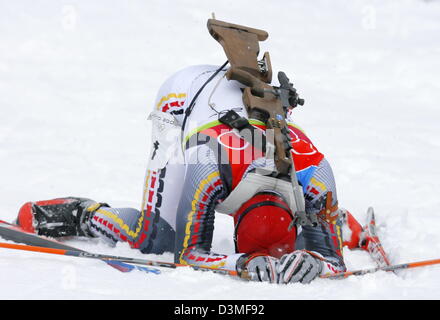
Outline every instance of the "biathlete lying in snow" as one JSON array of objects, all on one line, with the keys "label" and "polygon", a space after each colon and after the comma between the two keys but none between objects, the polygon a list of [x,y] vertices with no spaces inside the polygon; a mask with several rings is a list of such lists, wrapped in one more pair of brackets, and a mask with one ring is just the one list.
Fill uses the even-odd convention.
[{"label": "biathlete lying in snow", "polygon": [[[243,139],[231,128],[218,121],[218,116],[232,109],[242,117],[249,118],[242,99],[242,86],[239,82],[225,79],[225,70],[215,66],[202,65],[185,68],[173,75],[161,86],[151,118],[153,124],[152,149],[146,175],[141,210],[130,208],[112,208],[107,204],[80,197],[69,197],[25,203],[20,209],[16,223],[26,230],[55,238],[69,236],[99,237],[113,244],[122,241],[146,254],[172,252],[176,263],[247,271],[253,280],[277,283],[308,283],[320,275],[346,271],[342,253],[344,244],[352,248],[359,248],[362,228],[347,210],[338,207],[336,187],[330,164],[298,126],[289,122],[292,151],[297,177],[304,193],[306,212],[316,214],[319,222],[317,226],[289,227],[294,218],[282,192],[258,183],[254,174],[257,169],[270,165],[262,150]],[[236,252],[228,254],[210,252],[216,212],[228,214],[233,218],[235,227],[234,238]],[[197,103],[186,121],[190,124],[181,130],[188,106],[197,92]],[[264,130],[264,123],[248,118],[250,125],[259,130]],[[354,232],[344,242],[342,230],[345,224]]]}]

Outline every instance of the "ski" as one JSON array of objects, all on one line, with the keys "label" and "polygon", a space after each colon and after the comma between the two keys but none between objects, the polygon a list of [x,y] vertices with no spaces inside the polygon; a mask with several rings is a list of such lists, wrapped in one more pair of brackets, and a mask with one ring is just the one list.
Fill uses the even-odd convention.
[{"label": "ski", "polygon": [[[38,235],[26,232],[16,225],[0,220],[0,237],[8,241],[12,241],[16,243],[22,243],[30,246],[51,249],[63,250],[67,252],[76,252],[86,256],[91,254],[85,251],[61,243],[57,241],[39,236]],[[100,259],[110,266],[122,272],[129,272],[135,270],[156,274],[161,273],[159,269],[135,266],[123,261],[116,261],[109,259]]]},{"label": "ski", "polygon": [[44,253],[54,254],[75,257],[87,258],[92,259],[98,259],[108,263],[113,267],[121,271],[126,272],[134,270],[144,271],[146,272],[160,274],[160,270],[153,268],[146,267],[135,265],[130,264],[120,261],[107,258],[103,255],[92,254],[84,251],[79,251],[53,248],[33,246],[29,245],[6,243],[0,243],[0,248],[19,250],[26,251]]},{"label": "ski", "polygon": [[373,207],[369,207],[367,211],[367,221],[366,225],[363,229],[363,236],[362,234],[363,242],[361,245],[363,249],[367,251],[372,259],[377,265],[380,268],[386,267],[391,265],[391,262],[383,247],[377,232],[376,221]]},{"label": "ski", "polygon": [[169,268],[174,269],[180,267],[189,267],[195,270],[206,271],[241,278],[246,280],[250,277],[244,271],[240,274],[234,270],[229,270],[210,267],[205,267],[186,265],[174,263],[151,260],[100,254],[87,252],[55,241],[22,231],[18,226],[7,223],[0,220],[0,237],[3,239],[26,244],[26,246],[16,246],[0,243],[0,247],[21,250],[55,254],[88,258],[99,259],[107,263],[113,267],[119,269],[119,264],[122,264],[122,271],[126,270],[125,272],[136,269],[146,271],[158,274],[161,270],[154,268],[146,268],[145,266]]},{"label": "ski", "polygon": [[[211,267],[205,267],[188,265],[144,259],[117,256],[94,253],[87,252],[79,250],[78,251],[72,250],[27,245],[4,243],[0,243],[0,248],[12,249],[19,250],[36,252],[53,254],[85,258],[98,259],[105,261],[109,261],[113,263],[129,263],[129,266],[133,266],[135,269],[139,267],[144,268],[137,265],[146,266],[151,266],[169,268],[175,269],[179,267],[189,267],[195,270],[206,271],[210,271],[216,273],[238,277],[245,279],[249,279],[247,273],[243,272],[240,274],[236,271]],[[151,270],[155,272],[155,269]]]},{"label": "ski", "polygon": [[6,240],[29,245],[33,245],[41,247],[61,249],[70,250],[79,250],[61,243],[55,240],[50,239],[31,233],[24,231],[20,226],[13,224],[0,220],[0,237]]}]

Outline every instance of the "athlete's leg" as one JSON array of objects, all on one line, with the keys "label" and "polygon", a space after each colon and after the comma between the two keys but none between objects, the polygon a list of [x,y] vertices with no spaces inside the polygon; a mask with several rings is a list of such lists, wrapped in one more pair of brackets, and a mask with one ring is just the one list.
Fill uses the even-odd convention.
[{"label": "athlete's leg", "polygon": [[[168,223],[158,215],[154,215],[154,220],[149,220],[138,210],[131,208],[112,208],[107,204],[94,201],[90,199],[74,197],[67,197],[42,201],[30,202],[23,205],[20,210],[16,221],[24,230],[41,235],[57,238],[71,236],[99,237],[113,245],[119,241],[127,242],[134,248],[139,248],[142,252],[155,253],[161,253],[174,250],[174,231]],[[150,228],[145,227],[151,224]]]}]

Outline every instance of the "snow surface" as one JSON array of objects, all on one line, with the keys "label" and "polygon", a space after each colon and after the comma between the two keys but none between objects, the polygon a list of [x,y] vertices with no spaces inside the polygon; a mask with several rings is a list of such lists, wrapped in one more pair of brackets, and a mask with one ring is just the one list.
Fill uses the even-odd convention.
[{"label": "snow surface", "polygon": [[[261,1],[159,1],[155,0],[109,1],[12,1],[0,0],[0,217],[11,222],[24,202],[72,195],[87,197],[119,206],[140,207],[143,181],[150,144],[147,117],[160,84],[176,70],[192,64],[221,64],[226,60],[222,49],[206,30],[206,21],[214,11],[218,19],[268,30],[270,38],[261,44],[262,51],[270,51],[274,69],[285,71],[307,102],[295,112],[296,119],[332,164],[337,182],[340,205],[350,210],[360,221],[364,221],[368,205],[375,208],[383,243],[396,263],[440,258],[440,168],[440,110],[440,2],[415,0],[401,1]],[[402,272],[399,277],[383,272],[337,281],[319,279],[308,285],[276,285],[242,282],[223,276],[184,269],[166,270],[159,276],[135,272],[123,274],[98,261],[1,249],[0,254],[0,299],[383,299],[440,299],[440,267],[428,267]],[[143,255],[124,244],[111,248],[98,241],[69,240],[69,244],[94,252],[171,261],[171,256]],[[213,250],[232,253],[232,220],[218,215]],[[344,251],[349,270],[375,266],[366,253]]]}]

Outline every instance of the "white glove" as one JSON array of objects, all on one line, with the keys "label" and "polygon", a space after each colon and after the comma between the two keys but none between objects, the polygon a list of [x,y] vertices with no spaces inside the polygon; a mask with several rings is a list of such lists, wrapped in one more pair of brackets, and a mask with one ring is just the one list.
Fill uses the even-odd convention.
[{"label": "white glove", "polygon": [[323,268],[323,262],[309,253],[303,250],[296,250],[296,251],[282,256],[277,266],[278,282],[283,284],[299,282],[306,284],[309,283],[317,277],[321,272]]},{"label": "white glove", "polygon": [[279,260],[275,258],[270,256],[262,255],[254,254],[256,255],[243,255],[237,262],[237,270],[242,277],[245,277],[252,281],[268,282],[273,283],[277,283],[278,277],[276,269]]}]

